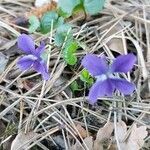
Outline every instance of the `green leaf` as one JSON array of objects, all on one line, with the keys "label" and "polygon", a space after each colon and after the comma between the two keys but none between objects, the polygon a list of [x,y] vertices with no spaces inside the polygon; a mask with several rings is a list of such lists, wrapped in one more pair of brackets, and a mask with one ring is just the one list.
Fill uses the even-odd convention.
[{"label": "green leaf", "polygon": [[77,58],[74,54],[70,54],[69,56],[69,54],[64,57],[64,58],[67,63],[67,64],[71,65],[75,65],[77,62]]},{"label": "green leaf", "polygon": [[80,5],[80,0],[59,0],[58,2],[58,6],[61,10],[63,12],[67,14],[69,15],[67,16],[71,16],[73,10],[79,3]]},{"label": "green leaf", "polygon": [[65,46],[66,49],[69,54],[75,53],[78,48],[78,43],[75,41],[68,41]]},{"label": "green leaf", "polygon": [[71,25],[67,23],[61,25],[57,28],[57,32],[60,33],[67,33],[70,28],[71,30]]},{"label": "green leaf", "polygon": [[84,0],[84,6],[86,13],[90,14],[91,15],[97,14],[98,13],[102,10],[104,6],[105,0]]},{"label": "green leaf", "polygon": [[76,58],[75,53],[78,48],[78,43],[75,41],[68,41],[68,43],[66,43],[63,53],[64,60],[70,65],[75,65],[77,61],[77,56]]},{"label": "green leaf", "polygon": [[64,18],[63,17],[59,17],[57,20],[56,24],[56,28],[57,28],[62,25],[64,24]]},{"label": "green leaf", "polygon": [[73,10],[73,14],[76,14],[82,11],[84,11],[84,7],[83,2],[79,2],[81,3],[77,5]]},{"label": "green leaf", "polygon": [[88,79],[89,79],[90,76],[88,71],[84,69],[81,73],[81,77],[82,77],[84,81]]},{"label": "green leaf", "polygon": [[59,7],[57,11],[59,15],[60,16],[64,18],[66,18],[70,17],[70,14],[69,14],[65,12],[60,8]]},{"label": "green leaf", "polygon": [[79,90],[79,87],[77,81],[73,81],[70,86],[73,92]]},{"label": "green leaf", "polygon": [[67,36],[67,39],[71,40],[72,38],[73,40],[73,36],[71,32],[67,35],[68,31],[69,29],[70,31],[71,27],[69,24],[63,24],[61,25],[57,28],[56,33],[54,37],[54,41],[55,45],[59,46],[59,47],[63,44],[66,37]]},{"label": "green leaf", "polygon": [[60,47],[64,42],[65,36],[63,34],[56,32],[56,34],[54,36],[54,42],[56,46]]},{"label": "green leaf", "polygon": [[53,27],[55,28],[57,25],[58,18],[58,14],[56,12],[52,11],[48,12],[47,12],[42,16],[41,21],[41,32],[44,33],[48,33],[51,29],[51,25],[53,21]]},{"label": "green leaf", "polygon": [[93,78],[89,78],[89,82],[88,80],[89,85],[92,85],[94,81]]},{"label": "green leaf", "polygon": [[33,15],[34,16],[30,16],[29,19],[30,26],[29,27],[29,32],[32,33],[36,31],[40,26],[40,22],[38,18],[37,17]]},{"label": "green leaf", "polygon": [[91,85],[93,83],[93,79],[90,75],[89,73],[85,68],[81,73],[80,77],[81,81],[85,82]]}]

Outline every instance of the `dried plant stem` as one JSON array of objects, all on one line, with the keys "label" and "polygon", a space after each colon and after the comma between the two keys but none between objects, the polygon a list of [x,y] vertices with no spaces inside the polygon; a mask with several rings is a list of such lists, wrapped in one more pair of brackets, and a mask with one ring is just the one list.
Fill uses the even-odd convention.
[{"label": "dried plant stem", "polygon": [[64,129],[60,130],[62,131],[62,133],[65,145],[65,150],[69,150],[67,143],[67,142]]},{"label": "dried plant stem", "polygon": [[20,132],[22,124],[23,117],[24,103],[21,99],[20,104],[20,115],[18,129],[18,134]]},{"label": "dried plant stem", "polygon": [[[114,129],[116,142],[117,144],[118,150],[121,150],[118,137],[117,128],[117,114],[115,110],[114,112]],[[116,108],[116,102],[114,100],[114,108]]]},{"label": "dried plant stem", "polygon": [[[150,22],[149,18],[150,14],[150,2],[147,0],[139,0],[135,1],[131,0],[110,0],[106,2],[105,7],[100,13],[95,16],[88,16],[83,25],[84,15],[74,16],[64,21],[67,23],[73,23],[72,29],[68,30],[65,39],[61,48],[57,47],[54,42],[55,38],[54,34],[56,33],[52,22],[49,33],[43,34],[37,31],[32,34],[37,44],[41,41],[45,41],[48,54],[47,64],[47,68],[50,68],[51,77],[47,82],[40,79],[39,73],[30,74],[22,72],[21,74],[16,68],[16,64],[21,53],[17,48],[16,39],[23,32],[30,34],[28,27],[20,25],[20,22],[26,25],[29,19],[26,12],[31,10],[35,0],[16,0],[18,1],[7,0],[0,2],[0,46],[0,50],[4,55],[9,56],[8,64],[3,72],[0,72],[0,125],[4,120],[4,124],[11,127],[12,121],[16,132],[25,131],[27,136],[29,131],[37,133],[36,138],[30,139],[21,146],[28,145],[27,149],[35,148],[40,149],[47,150],[54,146],[56,150],[58,145],[63,149],[70,150],[75,143],[83,150],[89,150],[88,145],[79,130],[77,125],[83,125],[85,136],[93,136],[93,142],[95,136],[101,125],[103,126],[106,122],[111,122],[113,117],[114,127],[114,132],[115,138],[112,134],[110,140],[103,144],[107,148],[115,145],[115,148],[121,150],[122,148],[122,143],[126,143],[132,130],[133,123],[144,126],[150,129],[149,120],[150,111],[149,96],[147,85],[150,87],[149,73],[150,61],[150,33],[149,28]],[[85,87],[79,78],[83,67],[81,64],[82,58],[88,53],[94,53],[99,56],[106,55],[110,61],[114,59],[120,54],[128,54],[129,52],[134,53],[138,58],[132,73],[122,74],[120,77],[135,83],[136,87],[136,92],[126,97],[117,93],[110,98],[106,97],[99,98],[97,106],[92,109],[88,102],[88,94],[89,86]],[[78,59],[77,64],[73,66],[67,65],[63,58],[63,52],[68,36],[72,30],[73,36],[79,45],[79,49],[75,54]],[[130,120],[131,126],[127,120],[126,123],[129,129],[123,141],[120,138],[119,126],[121,119]],[[4,144],[8,144],[12,137],[12,129],[6,128],[9,134],[2,137],[2,141],[0,145]],[[81,91],[74,92],[70,89],[71,85],[76,80],[78,87]],[[121,45],[121,50],[116,48]],[[145,141],[150,139],[148,136]],[[48,144],[43,143],[46,141]],[[19,81],[21,81],[21,87]],[[112,143],[115,139],[115,143]]]},{"label": "dried plant stem", "polygon": [[[147,51],[147,59],[146,57],[148,63],[149,61],[150,63],[150,30],[149,32],[150,28],[147,22],[145,21],[144,23],[146,32],[146,37]],[[145,9],[146,9],[144,5],[143,7],[143,17],[146,21],[147,20],[147,15]],[[150,80],[148,77],[148,83],[149,93],[150,91]]]}]

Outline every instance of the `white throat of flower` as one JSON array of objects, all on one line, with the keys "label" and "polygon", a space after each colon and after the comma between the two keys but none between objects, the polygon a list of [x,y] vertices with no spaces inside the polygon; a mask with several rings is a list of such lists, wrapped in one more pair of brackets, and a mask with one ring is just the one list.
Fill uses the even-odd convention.
[{"label": "white throat of flower", "polygon": [[36,56],[32,55],[27,55],[27,57],[33,60],[37,60],[38,58]]},{"label": "white throat of flower", "polygon": [[98,76],[96,76],[97,81],[103,81],[109,78],[118,78],[114,75],[116,74],[108,73],[107,74],[103,74]]}]

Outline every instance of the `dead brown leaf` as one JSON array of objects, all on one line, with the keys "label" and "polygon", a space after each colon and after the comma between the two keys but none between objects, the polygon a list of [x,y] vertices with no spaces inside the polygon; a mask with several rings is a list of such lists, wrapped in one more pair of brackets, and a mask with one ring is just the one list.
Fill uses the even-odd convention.
[{"label": "dead brown leaf", "polygon": [[36,7],[32,8],[32,10],[26,14],[27,19],[28,18],[33,15],[34,15],[40,18],[45,12],[49,11],[56,10],[57,4],[56,2],[52,1],[53,2],[40,6],[42,7],[34,8]]},{"label": "dead brown leaf", "polygon": [[[122,29],[121,25],[116,25],[115,27],[110,30],[106,36],[106,38],[112,37],[108,40],[107,45],[109,48],[109,49],[118,53],[122,54],[126,53],[124,51],[123,41],[122,38],[117,38],[113,37],[119,30],[123,30]],[[112,26],[110,25],[106,27],[106,30]],[[121,36],[120,32],[119,35]]]},{"label": "dead brown leaf", "polygon": [[91,136],[87,137],[84,139],[84,141],[89,150],[93,150],[93,137]]},{"label": "dead brown leaf", "polygon": [[[126,122],[121,121],[117,123],[117,135],[119,142],[119,143],[121,150],[138,150],[142,147],[144,143],[144,139],[147,135],[148,134],[146,130],[146,126],[142,126],[138,128],[136,124],[134,124],[131,130],[131,134],[128,137],[127,136],[128,132],[127,131],[127,127],[125,123]],[[111,146],[109,150],[112,150],[117,149],[117,145],[115,144],[111,145]],[[127,138],[126,141],[125,138],[126,136]]]},{"label": "dead brown leaf", "polygon": [[33,89],[34,83],[32,81],[28,80],[26,80],[18,79],[17,82],[18,87],[23,89],[23,88],[29,91],[32,87]]},{"label": "dead brown leaf", "polygon": [[96,139],[94,142],[94,150],[103,150],[103,147],[104,141],[108,140],[110,138],[113,131],[113,127],[114,128],[112,123],[110,122],[107,123],[103,126],[105,127],[100,128],[97,134]]},{"label": "dead brown leaf", "polygon": [[116,130],[117,133],[119,142],[123,142],[124,139],[127,133],[127,127],[124,121],[121,121],[117,123],[117,132]]},{"label": "dead brown leaf", "polygon": [[77,123],[76,128],[80,134],[82,138],[86,138],[87,136],[87,132],[79,123],[78,125]]},{"label": "dead brown leaf", "polygon": [[33,143],[33,140],[35,140],[37,135],[39,134],[33,132],[29,132],[25,134],[25,133],[21,131],[16,137],[12,143],[11,146],[11,150],[23,150],[27,148],[32,141]]},{"label": "dead brown leaf", "polygon": [[[87,137],[84,140],[85,145],[83,143],[82,146],[77,142],[71,147],[71,150],[83,150],[82,146],[88,148],[88,150],[93,150],[93,137],[92,136]],[[87,145],[85,146],[85,145]]]},{"label": "dead brown leaf", "polygon": [[129,150],[133,149],[131,150],[138,150],[143,146],[144,142],[144,138],[147,136],[148,132],[146,130],[146,126],[137,127],[137,126],[135,123],[132,128],[132,129],[131,133],[127,142],[127,147]]},{"label": "dead brown leaf", "polygon": [[[116,131],[118,139],[120,144],[120,148],[123,150],[125,150],[126,146],[126,142],[125,144],[124,140],[127,134],[127,126],[124,121],[121,121],[117,122],[117,131]],[[112,144],[114,145],[111,145],[111,150],[116,149],[117,149],[117,145],[116,144]]]},{"label": "dead brown leaf", "polygon": [[111,50],[116,52],[120,54],[124,54],[124,52],[123,43],[121,38],[114,38],[110,40],[107,44],[108,46]]}]

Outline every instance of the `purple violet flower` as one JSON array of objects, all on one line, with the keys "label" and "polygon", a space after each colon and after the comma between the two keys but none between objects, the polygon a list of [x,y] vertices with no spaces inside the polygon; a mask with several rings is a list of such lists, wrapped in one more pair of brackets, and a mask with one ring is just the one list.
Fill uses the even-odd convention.
[{"label": "purple violet flower", "polygon": [[114,75],[117,73],[126,73],[132,69],[134,64],[136,61],[136,56],[131,53],[126,55],[121,55],[116,58],[111,65],[108,65],[106,62],[105,58],[99,57],[98,57],[94,54],[88,54],[84,57],[82,61],[82,65],[88,70],[91,75],[97,78],[96,82],[94,83],[89,92],[89,102],[92,104],[94,104],[100,96],[101,97],[102,97],[106,95],[108,96],[112,96],[112,94],[116,89],[118,90],[125,95],[128,95],[132,93],[135,89],[135,85],[132,83],[124,79],[119,78]]},{"label": "purple violet flower", "polygon": [[34,70],[41,74],[44,80],[48,80],[49,78],[48,70],[47,67],[46,62],[42,59],[41,55],[43,54],[45,47],[45,46],[44,42],[41,43],[39,47],[35,48],[35,44],[32,38],[29,36],[25,34],[23,34],[18,37],[18,47],[28,55],[21,57],[23,58],[20,58],[17,64],[19,68],[23,71],[28,69],[32,67]]}]

